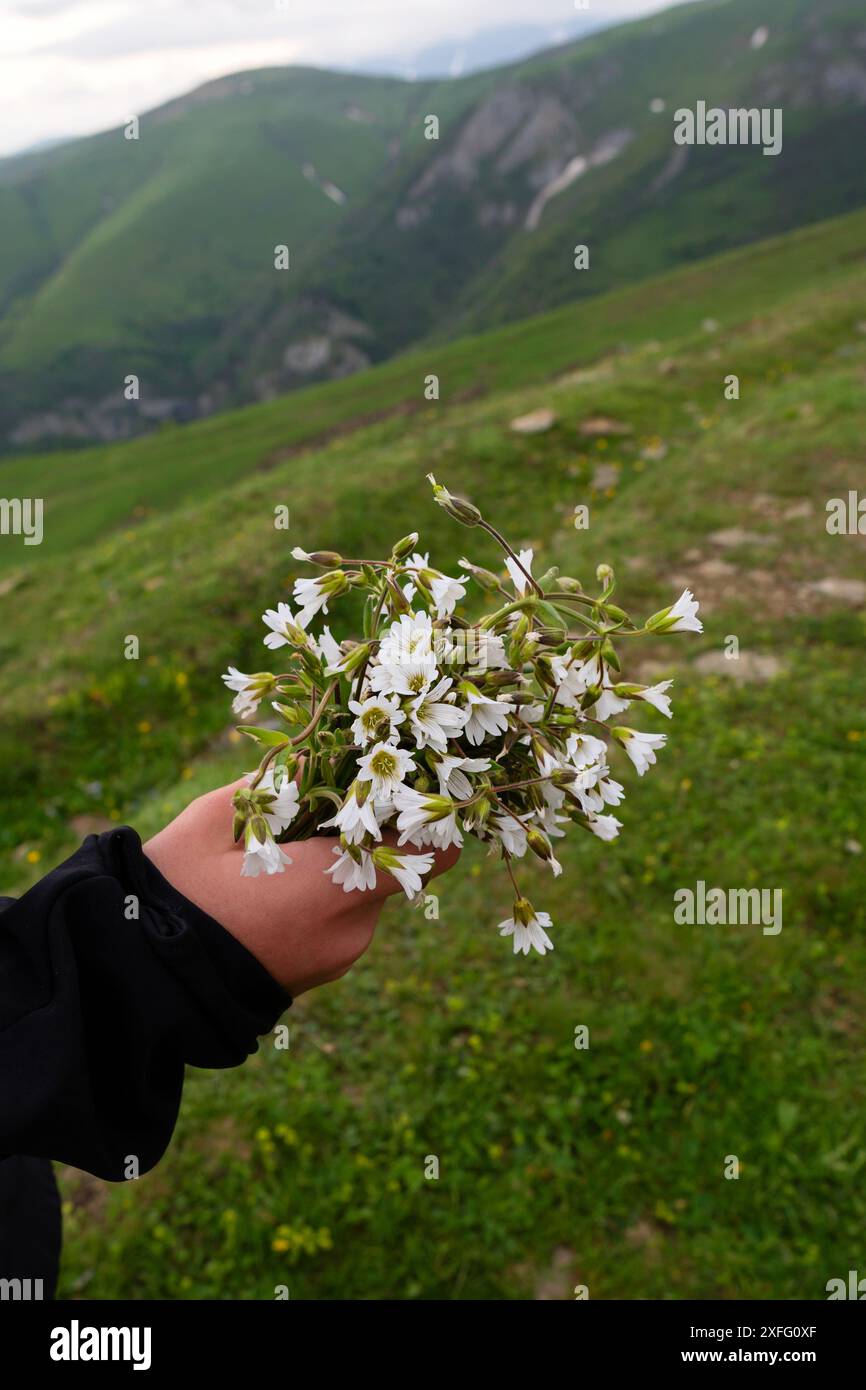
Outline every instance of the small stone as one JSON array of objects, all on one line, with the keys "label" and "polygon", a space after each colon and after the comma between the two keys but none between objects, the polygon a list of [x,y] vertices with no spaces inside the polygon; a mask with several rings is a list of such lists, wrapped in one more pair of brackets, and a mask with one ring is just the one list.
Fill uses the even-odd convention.
[{"label": "small stone", "polygon": [[727,578],[737,573],[737,567],[720,558],[713,558],[702,561],[695,572],[703,579],[716,579]]},{"label": "small stone", "polygon": [[720,530],[710,534],[709,539],[712,543],[727,548],[732,548],[748,544],[758,544],[762,545],[767,543],[768,538],[758,534],[750,532],[738,527],[734,527]]},{"label": "small stone", "polygon": [[540,408],[524,416],[519,417],[511,421],[510,428],[513,432],[524,435],[532,435],[548,431],[557,421],[557,415],[550,408]]},{"label": "small stone", "polygon": [[5,596],[14,591],[24,579],[25,575],[23,571],[14,571],[0,582],[0,596]]},{"label": "small stone", "polygon": [[763,654],[741,651],[737,658],[728,657],[724,651],[710,651],[702,654],[695,660],[694,667],[701,675],[716,675],[725,676],[740,682],[766,682],[775,678],[783,669],[781,661],[771,654]]},{"label": "small stone", "polygon": [[620,474],[620,469],[618,465],[604,463],[597,466],[592,479],[592,487],[598,491],[604,492],[617,486]]},{"label": "small stone", "polygon": [[806,590],[827,598],[836,600],[846,606],[859,607],[866,603],[866,582],[858,580],[831,577],[827,577],[821,580],[806,585]]},{"label": "small stone", "polygon": [[633,427],[627,424],[604,416],[599,416],[588,418],[580,423],[579,430],[582,436],[592,438],[627,435],[633,433]]},{"label": "small stone", "polygon": [[788,506],[783,513],[783,520],[791,520],[806,519],[814,516],[814,506],[812,502],[806,499]]}]

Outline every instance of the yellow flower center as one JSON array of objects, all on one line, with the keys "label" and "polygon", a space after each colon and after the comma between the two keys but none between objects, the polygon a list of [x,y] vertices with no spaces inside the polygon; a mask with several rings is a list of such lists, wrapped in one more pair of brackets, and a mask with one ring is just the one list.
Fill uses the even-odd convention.
[{"label": "yellow flower center", "polygon": [[376,753],[371,761],[371,769],[377,777],[384,778],[390,777],[396,771],[397,765],[397,761],[394,755],[383,749]]}]

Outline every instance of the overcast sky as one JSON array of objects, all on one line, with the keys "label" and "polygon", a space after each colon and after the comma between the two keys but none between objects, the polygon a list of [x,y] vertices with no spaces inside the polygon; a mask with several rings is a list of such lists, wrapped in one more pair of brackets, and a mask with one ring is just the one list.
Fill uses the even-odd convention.
[{"label": "overcast sky", "polygon": [[550,24],[551,40],[556,41],[557,26],[573,22],[581,10],[623,18],[667,8],[675,0],[589,0],[588,6],[574,0],[0,0],[0,156],[48,139],[65,138],[109,128],[211,78],[243,69],[297,63],[325,66],[359,66],[383,55],[405,58],[408,68],[413,54],[436,42],[453,40],[456,46],[479,30],[519,23]]}]

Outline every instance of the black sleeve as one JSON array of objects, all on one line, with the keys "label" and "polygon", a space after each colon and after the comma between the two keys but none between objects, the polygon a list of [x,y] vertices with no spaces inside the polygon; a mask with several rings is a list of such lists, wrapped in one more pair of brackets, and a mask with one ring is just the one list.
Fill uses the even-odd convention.
[{"label": "black sleeve", "polygon": [[235,1067],[257,1048],[257,1036],[270,1031],[291,1000],[259,963],[226,929],[175,890],[144,855],[138,835],[126,827],[88,838],[80,849],[18,900],[0,899],[0,1155],[21,1154],[56,1159],[113,1181],[128,1176],[128,1157],[136,1156],[141,1173],[152,1167],[166,1150],[177,1119],[185,1064],[210,1068]]}]

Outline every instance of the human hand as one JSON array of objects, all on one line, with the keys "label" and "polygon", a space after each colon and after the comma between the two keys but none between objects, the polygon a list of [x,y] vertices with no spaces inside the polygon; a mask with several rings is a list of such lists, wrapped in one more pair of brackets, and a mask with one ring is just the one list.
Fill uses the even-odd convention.
[{"label": "human hand", "polygon": [[[143,846],[145,853],[164,877],[179,891],[233,934],[293,998],[312,988],[342,977],[369,947],[385,898],[403,890],[390,874],[379,872],[375,889],[346,893],[323,871],[332,864],[336,839],[326,835],[284,845],[293,862],[282,874],[241,877],[242,847],[231,842],[232,794],[248,782],[242,779],[197,798],[174,820]],[[437,851],[431,877],[441,875],[457,861],[459,850]],[[392,843],[395,837],[386,835],[385,842]]]}]

